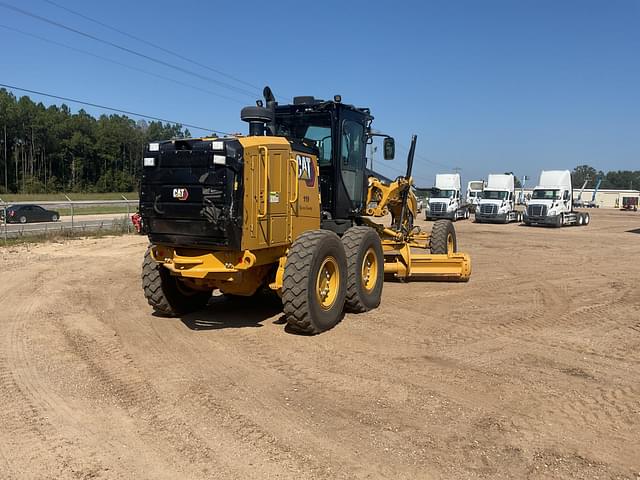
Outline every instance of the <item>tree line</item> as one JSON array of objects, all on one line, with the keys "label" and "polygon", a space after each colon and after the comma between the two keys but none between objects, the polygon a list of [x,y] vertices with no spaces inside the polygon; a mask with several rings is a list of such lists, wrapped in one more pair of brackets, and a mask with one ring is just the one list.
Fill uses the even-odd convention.
[{"label": "tree line", "polygon": [[5,89],[0,89],[0,156],[2,168],[0,172],[0,193],[33,193],[134,191],[137,187],[145,147],[150,141],[191,136],[189,131],[178,124],[165,124],[155,121],[135,120],[123,115],[102,115],[97,119],[83,110],[73,114],[67,105],[45,107],[42,103],[35,103],[27,95],[17,98]]},{"label": "tree line", "polygon": [[594,188],[597,181],[601,178],[600,189],[633,189],[640,190],[640,170],[632,171],[625,170],[611,171],[605,173],[587,165],[576,166],[572,173],[572,182],[574,188],[581,188],[586,180],[587,183],[585,188]]}]

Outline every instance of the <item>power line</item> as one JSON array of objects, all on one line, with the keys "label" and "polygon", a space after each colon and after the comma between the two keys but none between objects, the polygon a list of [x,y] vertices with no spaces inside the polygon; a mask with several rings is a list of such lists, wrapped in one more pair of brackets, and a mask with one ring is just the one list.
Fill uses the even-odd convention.
[{"label": "power line", "polygon": [[[451,170],[455,169],[450,166],[442,163],[431,160],[422,155],[415,153],[414,156],[418,159],[430,164],[443,168],[450,170]],[[408,149],[404,146],[403,145],[396,142],[400,149],[404,150],[404,151],[408,152]]]},{"label": "power line", "polygon": [[166,119],[115,108],[94,103],[70,98],[47,93],[6,84],[0,83],[0,87],[8,88],[8,89],[20,91],[47,97],[102,109],[139,117],[148,119],[192,128],[204,131],[218,133],[226,135],[232,135],[229,133],[213,129]]},{"label": "power line", "polygon": [[113,26],[69,8],[51,0],[43,0],[43,1],[79,17],[92,22],[113,31],[137,41],[180,59],[211,71],[234,81],[255,89],[259,92],[262,88],[207,65],[187,57],[183,55],[142,38],[117,28]]},{"label": "power line", "polygon": [[219,94],[215,92],[184,82],[153,72],[133,66],[81,49],[53,40],[12,27],[6,25],[0,24],[0,28],[2,28],[27,36],[77,52],[111,63],[161,79],[203,92],[211,95],[229,100],[241,104],[246,103],[234,98]]},{"label": "power line", "polygon": [[250,92],[242,88],[229,84],[181,67],[134,50],[96,36],[68,26],[58,22],[0,1],[0,7],[5,8],[63,29],[118,49],[153,62],[196,77],[234,91],[248,96],[253,99],[256,95],[255,92]]}]

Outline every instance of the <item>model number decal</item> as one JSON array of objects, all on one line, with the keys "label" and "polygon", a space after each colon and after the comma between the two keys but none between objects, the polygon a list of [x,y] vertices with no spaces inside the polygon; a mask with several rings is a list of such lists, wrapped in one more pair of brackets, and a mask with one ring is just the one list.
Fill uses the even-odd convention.
[{"label": "model number decal", "polygon": [[307,186],[313,187],[315,183],[315,165],[311,157],[303,155],[296,155],[296,159],[298,164],[298,178],[305,181]]}]

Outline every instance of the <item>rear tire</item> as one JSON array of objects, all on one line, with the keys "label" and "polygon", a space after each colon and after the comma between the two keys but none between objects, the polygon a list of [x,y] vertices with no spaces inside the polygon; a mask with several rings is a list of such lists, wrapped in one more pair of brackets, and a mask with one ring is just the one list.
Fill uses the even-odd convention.
[{"label": "rear tire", "polygon": [[23,224],[27,223],[27,219],[26,216],[23,216],[19,217],[19,221],[22,225]]},{"label": "rear tire", "polygon": [[590,216],[588,212],[587,211],[584,215],[583,222],[583,226],[585,226],[589,225],[590,221]]},{"label": "rear tire", "polygon": [[163,316],[174,317],[204,308],[211,297],[211,292],[193,290],[182,282],[176,277],[171,275],[169,271],[160,264],[152,259],[149,247],[145,253],[142,271],[142,283],[145,297],[156,313]]},{"label": "rear tire", "polygon": [[582,213],[577,213],[577,226],[582,226],[584,223],[584,217]]},{"label": "rear tire", "polygon": [[431,232],[430,245],[431,254],[449,254],[457,252],[457,240],[454,225],[448,220],[439,220],[435,222]]},{"label": "rear tire", "polygon": [[352,312],[359,313],[365,312],[378,307],[380,303],[384,279],[384,259],[380,237],[373,228],[362,226],[349,228],[341,238],[346,252],[348,274],[346,299],[345,304],[347,309]]},{"label": "rear tire", "polygon": [[282,295],[283,309],[287,323],[294,329],[304,333],[315,334],[328,330],[337,324],[342,319],[347,287],[347,262],[343,243],[335,233],[323,230],[311,230],[303,233],[294,241],[287,256],[284,273]]}]

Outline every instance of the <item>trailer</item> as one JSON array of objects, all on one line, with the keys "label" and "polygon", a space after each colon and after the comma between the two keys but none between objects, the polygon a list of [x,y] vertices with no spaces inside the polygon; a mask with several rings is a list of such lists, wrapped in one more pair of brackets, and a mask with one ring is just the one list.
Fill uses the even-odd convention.
[{"label": "trailer", "polygon": [[632,211],[637,212],[638,208],[639,200],[639,196],[622,196],[622,200],[620,209],[624,211]]}]

